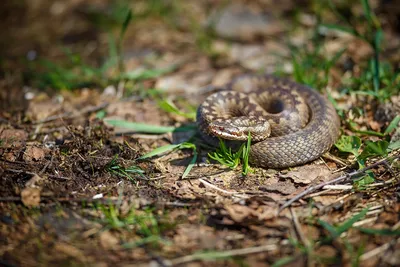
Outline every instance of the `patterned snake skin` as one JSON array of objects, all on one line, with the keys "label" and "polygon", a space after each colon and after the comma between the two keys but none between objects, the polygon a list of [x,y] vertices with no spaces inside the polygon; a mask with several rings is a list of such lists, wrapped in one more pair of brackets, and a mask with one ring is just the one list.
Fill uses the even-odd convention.
[{"label": "patterned snake skin", "polygon": [[[230,140],[246,141],[249,133],[251,134],[253,143],[250,150],[250,163],[257,166],[272,168],[282,168],[304,164],[316,159],[329,150],[338,138],[340,133],[340,120],[332,104],[316,91],[311,88],[283,79],[271,76],[246,75],[238,78],[229,84],[221,91],[211,95],[199,106],[197,113],[197,121],[202,137],[209,143],[213,145],[218,144],[218,137]],[[228,146],[239,142],[236,141],[228,141]]]}]

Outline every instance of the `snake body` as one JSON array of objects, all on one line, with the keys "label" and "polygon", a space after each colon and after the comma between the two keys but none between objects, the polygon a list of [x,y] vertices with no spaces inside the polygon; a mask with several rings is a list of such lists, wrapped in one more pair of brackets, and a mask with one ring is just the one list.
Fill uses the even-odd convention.
[{"label": "snake body", "polygon": [[301,165],[316,159],[329,150],[339,137],[340,131],[340,120],[332,104],[324,97],[310,87],[293,82],[289,80],[267,75],[247,75],[235,79],[222,90],[209,96],[199,107],[197,113],[197,122],[201,135],[206,142],[214,145],[218,144],[218,137],[229,140],[246,141],[250,132],[253,142],[250,149],[250,163],[259,167],[280,168]]}]

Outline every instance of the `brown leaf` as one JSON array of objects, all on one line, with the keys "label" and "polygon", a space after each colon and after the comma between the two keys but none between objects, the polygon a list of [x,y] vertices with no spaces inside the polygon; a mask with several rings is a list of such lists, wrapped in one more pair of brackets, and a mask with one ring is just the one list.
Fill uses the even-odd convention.
[{"label": "brown leaf", "polygon": [[23,157],[24,160],[29,162],[32,161],[37,161],[41,160],[45,157],[45,153],[46,154],[44,149],[34,146],[27,146],[24,154]]},{"label": "brown leaf", "polygon": [[119,240],[113,235],[108,231],[103,231],[105,232],[101,232],[99,236],[99,240],[102,247],[106,249],[116,249],[119,243]]},{"label": "brown leaf", "polygon": [[275,183],[268,185],[263,185],[258,188],[263,191],[274,192],[278,192],[285,195],[289,195],[296,191],[296,187],[294,186],[293,182],[292,182],[288,180],[284,181],[278,181]]},{"label": "brown leaf", "polygon": [[22,190],[21,195],[21,200],[24,205],[28,207],[35,207],[39,206],[40,202],[40,192],[41,190],[37,188],[30,188],[30,187]]},{"label": "brown leaf", "polygon": [[305,166],[301,166],[297,168],[294,170],[290,171],[286,174],[280,174],[280,177],[285,178],[290,178],[296,183],[308,184],[315,180],[316,178],[321,177],[325,177],[329,176],[331,172],[330,171],[326,166],[318,165],[307,165]]},{"label": "brown leaf", "polygon": [[337,202],[338,196],[336,195],[323,195],[321,196],[317,196],[313,197],[313,200],[316,202],[318,202],[325,206],[331,205],[332,204],[336,202]]},{"label": "brown leaf", "polygon": [[254,210],[246,206],[239,205],[233,204],[235,205],[226,205],[225,208],[229,214],[232,219],[236,222],[241,222],[246,218],[254,214]]},{"label": "brown leaf", "polygon": [[257,216],[260,221],[271,219],[275,217],[277,212],[277,207],[275,207],[264,205],[262,205],[257,208]]}]

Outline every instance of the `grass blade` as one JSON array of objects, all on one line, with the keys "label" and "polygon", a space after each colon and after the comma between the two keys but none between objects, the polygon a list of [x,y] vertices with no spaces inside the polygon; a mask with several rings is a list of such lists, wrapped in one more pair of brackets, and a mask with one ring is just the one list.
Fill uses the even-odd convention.
[{"label": "grass blade", "polygon": [[131,9],[129,9],[125,18],[124,22],[123,22],[120,34],[120,39],[122,40],[123,37],[132,19],[132,13]]},{"label": "grass blade", "polygon": [[144,155],[139,158],[140,159],[144,159],[148,158],[161,154],[172,151],[173,150],[181,146],[181,144],[169,144],[171,145],[167,145],[159,147]]},{"label": "grass blade", "polygon": [[384,229],[379,229],[361,228],[361,227],[359,228],[357,227],[358,230],[366,234],[375,235],[393,236],[400,236],[400,230]]},{"label": "grass blade", "polygon": [[335,24],[327,24],[323,23],[323,24],[319,25],[328,29],[335,30],[341,32],[347,33],[357,37],[360,37],[360,34],[353,28],[348,27]]},{"label": "grass blade", "polygon": [[134,70],[122,73],[120,79],[124,79],[136,81],[139,80],[152,79],[168,73],[174,70],[175,67],[169,67],[171,68],[157,69],[144,70],[142,69],[134,69]]},{"label": "grass blade", "polygon": [[364,12],[366,17],[368,21],[368,24],[371,25],[372,25],[373,22],[371,9],[370,8],[368,0],[361,0]]},{"label": "grass blade", "polygon": [[334,238],[334,239],[340,236],[340,232],[339,234],[335,227],[327,222],[320,219],[318,219],[318,223],[330,233],[332,238]]},{"label": "grass blade", "polygon": [[369,209],[368,207],[366,208],[365,208],[359,213],[355,215],[336,228],[336,232],[337,231],[339,235],[348,230],[352,227],[354,223],[364,218],[367,213]]},{"label": "grass blade", "polygon": [[182,179],[184,179],[190,172],[197,160],[197,157],[198,155],[196,150],[194,150],[194,154],[191,161],[190,162],[186,168],[183,174],[182,175]]},{"label": "grass blade", "polygon": [[155,134],[160,134],[172,132],[177,132],[188,131],[196,129],[196,125],[188,126],[177,127],[169,126],[164,126],[152,125],[143,123],[131,122],[122,120],[118,120],[110,119],[109,120],[105,120],[105,122],[115,127],[118,127],[128,129],[137,132]]}]

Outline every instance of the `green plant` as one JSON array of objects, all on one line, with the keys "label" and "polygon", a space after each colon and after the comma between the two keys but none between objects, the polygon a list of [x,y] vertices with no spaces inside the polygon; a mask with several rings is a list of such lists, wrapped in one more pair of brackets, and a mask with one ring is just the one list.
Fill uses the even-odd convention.
[{"label": "green plant", "polygon": [[349,241],[345,238],[339,237],[353,227],[354,223],[364,218],[368,212],[369,208],[368,207],[363,209],[360,213],[356,214],[341,224],[334,226],[323,220],[318,219],[318,223],[326,230],[327,230],[329,234],[321,243],[331,242],[336,239],[340,238],[343,242],[346,249],[351,256],[351,260],[352,266],[359,266],[359,259],[364,249],[364,244],[360,245],[356,251],[353,245],[351,245]]},{"label": "green plant", "polygon": [[184,117],[189,119],[194,120],[196,119],[196,109],[191,106],[189,106],[190,110],[189,112],[183,112],[177,108],[175,104],[173,102],[166,99],[158,99],[157,102],[160,108],[167,112]]},{"label": "green plant", "polygon": [[325,221],[321,219],[318,219],[318,223],[329,232],[330,236],[325,241],[329,240],[330,241],[340,237],[341,234],[347,231],[352,227],[353,227],[353,224],[362,219],[365,217],[369,209],[370,208],[364,208],[360,213],[356,214],[341,224],[334,226]]},{"label": "green plant", "polygon": [[220,139],[220,145],[215,152],[207,154],[210,158],[217,161],[221,164],[227,166],[232,169],[235,169],[242,162],[242,174],[247,175],[251,169],[250,170],[249,163],[249,158],[251,142],[251,136],[249,132],[247,143],[243,143],[237,151],[235,152],[232,151],[232,148],[228,148],[223,140]]},{"label": "green plant", "polygon": [[[122,46],[123,41],[126,31],[133,19],[133,15],[132,11],[126,3],[119,1],[110,9],[111,13],[106,16],[95,11],[88,11],[89,18],[97,25],[101,28],[109,32],[108,50],[109,50],[108,56],[101,66],[93,66],[85,62],[79,54],[72,53],[69,49],[63,48],[65,54],[68,60],[67,62],[57,63],[44,59],[38,61],[29,63],[31,70],[31,79],[36,86],[41,88],[64,89],[70,90],[87,86],[96,86],[105,87],[111,84],[117,84],[121,81],[131,81],[135,82],[147,79],[154,78],[174,70],[174,67],[162,69],[145,69],[126,71],[124,66]],[[113,33],[113,28],[119,28],[118,34]]]},{"label": "green plant", "polygon": [[[333,4],[331,0],[326,0],[331,10],[341,22],[345,22],[345,25],[323,23],[319,26],[347,33],[352,35],[366,42],[373,49],[373,57],[369,60],[367,68],[364,69],[359,77],[354,77],[347,81],[346,84],[350,91],[360,94],[366,94],[371,95],[382,101],[386,100],[400,85],[400,73],[394,71],[390,64],[380,62],[380,53],[382,49],[383,38],[384,38],[382,29],[379,21],[370,6],[368,0],[360,0],[363,10],[364,16],[360,17],[355,14],[345,15]],[[362,32],[357,25],[365,24],[366,26]],[[352,20],[348,19],[349,17],[354,19]]]},{"label": "green plant", "polygon": [[193,167],[195,163],[197,160],[198,155],[196,147],[196,145],[192,143],[188,142],[182,142],[184,143],[167,145],[160,147],[159,147],[148,153],[139,158],[141,159],[145,159],[153,157],[162,154],[171,152],[176,150],[187,149],[191,149],[193,153],[193,156],[187,167],[182,175],[182,179],[187,177],[187,176]]},{"label": "green plant", "polygon": [[[174,132],[184,132],[193,131],[197,129],[197,127],[193,125],[177,127],[152,125],[149,124],[132,122],[121,120],[106,120],[106,124],[107,123],[113,126],[128,129],[137,132],[153,134],[158,134]],[[167,145],[157,148],[150,152],[144,155],[139,158],[141,160],[146,159],[162,154],[171,152],[176,150],[187,149],[191,149],[193,152],[193,156],[189,164],[183,173],[182,178],[185,178],[193,167],[196,161],[198,156],[197,151],[195,144],[188,142],[183,142],[183,143]]]},{"label": "green plant", "polygon": [[106,230],[112,229],[117,230],[122,228],[129,231],[133,231],[139,238],[133,242],[126,243],[122,245],[125,248],[131,248],[147,244],[157,245],[161,242],[166,243],[161,236],[163,231],[171,227],[173,225],[165,222],[161,223],[161,219],[156,217],[151,209],[147,208],[143,211],[137,210],[134,208],[130,209],[127,214],[121,214],[117,206],[113,204],[101,205],[96,208],[101,211],[104,216],[103,223]]},{"label": "green plant", "polygon": [[122,120],[118,120],[108,119],[110,120],[105,120],[106,123],[112,126],[127,129],[136,132],[154,134],[160,134],[174,132],[181,132],[192,131],[196,129],[196,128],[197,127],[188,125],[188,126],[175,127],[173,126],[164,126],[148,124],[144,123],[132,122]]},{"label": "green plant", "polygon": [[106,170],[111,173],[115,175],[123,177],[128,179],[134,181],[138,178],[136,178],[135,177],[145,178],[145,171],[143,170],[139,167],[134,165],[127,168],[124,167],[118,164],[117,159],[118,159],[118,155],[116,155],[106,167]]},{"label": "green plant", "polygon": [[[363,144],[360,138],[356,136],[352,136],[342,135],[335,145],[341,152],[349,153],[353,154],[357,162],[360,170],[361,169],[365,168],[365,164],[367,159],[373,157],[385,157],[392,151],[400,149],[400,142],[390,143],[384,140],[372,141],[367,141]],[[355,185],[360,188],[364,185],[374,182],[374,176],[371,170],[366,171],[364,176],[355,180]]]},{"label": "green plant", "polygon": [[327,86],[329,77],[329,71],[336,63],[344,53],[345,49],[341,49],[334,55],[330,58],[327,58],[324,54],[321,42],[317,41],[311,46],[307,46],[299,48],[289,44],[293,69],[293,75],[295,80],[300,83],[308,85],[316,89],[321,90]]}]

